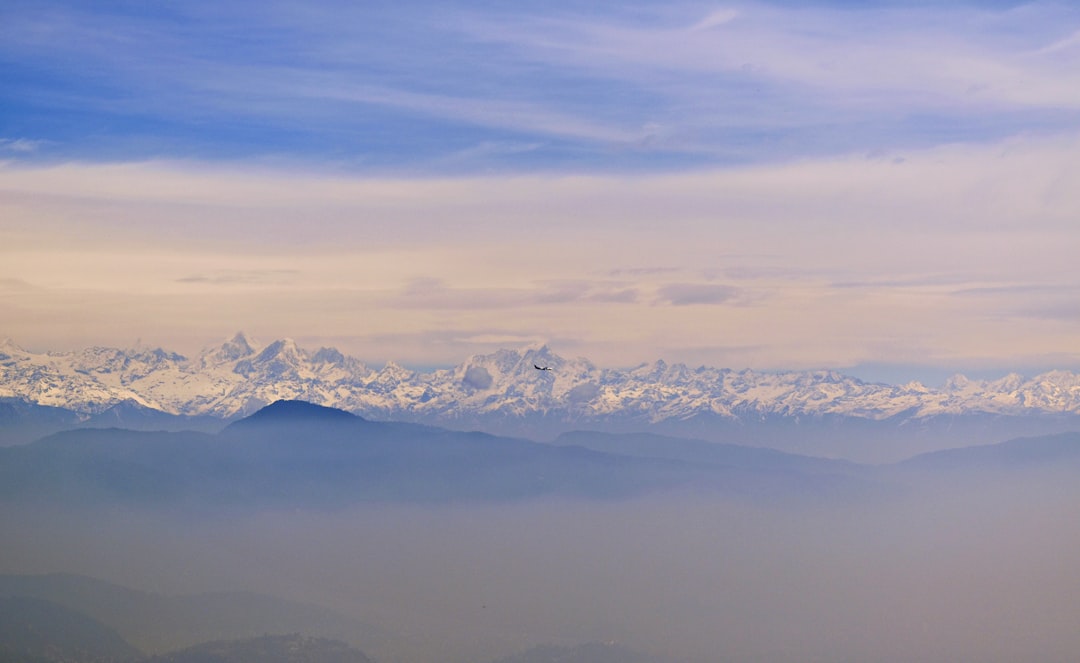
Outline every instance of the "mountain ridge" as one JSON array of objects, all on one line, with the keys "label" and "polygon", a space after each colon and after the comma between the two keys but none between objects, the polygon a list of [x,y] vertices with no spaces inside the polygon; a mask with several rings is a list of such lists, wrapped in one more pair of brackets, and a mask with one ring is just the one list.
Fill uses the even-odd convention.
[{"label": "mountain ridge", "polygon": [[[299,400],[339,409],[373,420],[394,420],[509,433],[520,422],[556,429],[553,434],[577,428],[640,429],[658,424],[679,427],[682,435],[699,425],[741,426],[777,419],[799,423],[827,421],[831,418],[915,425],[937,418],[976,415],[999,417],[1059,417],[1080,422],[1080,374],[1053,370],[1028,379],[1013,373],[997,380],[978,381],[956,376],[940,388],[867,382],[832,370],[772,372],[671,364],[661,360],[626,369],[600,368],[585,358],[564,359],[545,345],[473,355],[457,366],[425,372],[413,371],[391,362],[377,370],[331,347],[308,351],[287,338],[263,345],[240,333],[190,358],[161,348],[124,350],[99,347],[68,353],[32,353],[9,341],[0,350],[0,398],[72,411],[85,421],[120,407],[129,415],[151,420],[153,410],[181,417],[205,417],[225,421],[243,417],[279,400]],[[535,371],[533,364],[552,367],[552,371]]]},{"label": "mountain ridge", "polygon": [[[52,420],[18,431],[9,422],[0,427],[0,444],[21,443],[69,425],[115,425],[146,430],[219,430],[222,426],[277,401],[300,401],[341,409],[372,421],[398,421],[540,439],[582,429],[624,433],[647,431],[861,460],[896,460],[919,451],[956,446],[959,435],[992,442],[1014,436],[1080,430],[1080,375],[1056,369],[1030,379],[1013,374],[996,380],[972,380],[958,375],[937,389],[915,382],[899,385],[865,381],[830,370],[767,371],[670,364],[662,360],[629,368],[602,368],[583,357],[565,358],[543,344],[470,356],[457,366],[426,371],[411,370],[390,362],[377,370],[333,348],[305,349],[289,338],[262,344],[240,333],[192,357],[161,349],[90,348],[79,352],[28,352],[9,339],[0,346],[0,399],[11,412],[53,412]],[[883,444],[897,440],[916,445],[891,455],[863,454],[867,445],[839,440],[872,437]],[[533,365],[553,367],[550,371],[537,371]]]}]

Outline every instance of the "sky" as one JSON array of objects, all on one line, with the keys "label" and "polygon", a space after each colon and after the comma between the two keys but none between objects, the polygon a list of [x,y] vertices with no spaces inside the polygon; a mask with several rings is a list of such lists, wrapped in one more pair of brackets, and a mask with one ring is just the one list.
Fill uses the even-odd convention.
[{"label": "sky", "polygon": [[143,344],[192,354],[241,330],[264,342],[289,336],[305,347],[334,346],[375,366],[391,361],[416,367],[458,364],[473,353],[545,343],[557,353],[616,368],[656,360],[763,370],[833,368],[871,379],[938,381],[955,372],[986,376],[1080,366],[1080,8],[1065,2],[613,2],[497,3],[484,0],[432,2],[66,2],[9,0],[0,5],[0,335],[35,351]]}]

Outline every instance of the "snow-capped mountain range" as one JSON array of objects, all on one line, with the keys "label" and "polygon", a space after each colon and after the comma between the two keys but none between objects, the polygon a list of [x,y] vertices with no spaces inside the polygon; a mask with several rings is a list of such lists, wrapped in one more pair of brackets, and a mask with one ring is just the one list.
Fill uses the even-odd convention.
[{"label": "snow-capped mountain range", "polygon": [[[939,390],[912,383],[900,386],[867,382],[831,371],[767,372],[689,366],[658,361],[629,369],[600,368],[584,358],[565,359],[544,346],[474,356],[453,368],[418,373],[392,363],[376,370],[332,348],[305,350],[288,338],[262,346],[241,333],[191,358],[161,349],[122,349],[95,347],[72,353],[30,353],[9,340],[0,342],[0,396],[67,409],[89,418],[123,401],[177,415],[208,415],[225,419],[245,415],[279,399],[297,399],[347,410],[370,418],[464,425],[511,419],[539,419],[584,425],[594,422],[634,421],[646,424],[703,418],[742,422],[771,417],[799,418],[835,415],[865,420],[906,419],[977,413],[998,415],[1053,414],[1080,415],[1080,375],[1063,370],[1028,378],[1013,374],[994,381],[974,381],[957,375]],[[552,367],[552,371],[537,371],[533,364]]]}]

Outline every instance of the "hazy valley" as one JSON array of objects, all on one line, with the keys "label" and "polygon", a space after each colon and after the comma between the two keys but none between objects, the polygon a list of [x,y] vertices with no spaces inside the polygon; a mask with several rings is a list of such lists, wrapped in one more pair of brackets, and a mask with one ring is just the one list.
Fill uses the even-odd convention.
[{"label": "hazy valley", "polygon": [[[97,654],[33,650],[44,660],[125,660],[120,642],[161,661],[252,660],[304,660],[433,663],[579,663],[850,660],[1067,660],[1080,644],[1068,616],[1080,608],[1069,551],[1080,541],[1073,523],[1080,512],[1080,434],[1065,434],[924,454],[899,463],[872,465],[654,434],[573,433],[547,443],[405,423],[369,421],[348,413],[296,401],[275,403],[214,433],[76,429],[0,450],[0,513],[7,538],[0,560],[0,595],[47,602],[34,608],[50,623],[77,623],[94,643],[114,643]],[[26,627],[9,641],[25,643]]]}]

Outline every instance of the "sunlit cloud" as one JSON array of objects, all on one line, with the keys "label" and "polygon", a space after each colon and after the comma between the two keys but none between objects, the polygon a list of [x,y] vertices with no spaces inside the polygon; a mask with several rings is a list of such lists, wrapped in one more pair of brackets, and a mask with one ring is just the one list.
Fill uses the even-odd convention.
[{"label": "sunlit cloud", "polygon": [[266,270],[219,270],[209,273],[203,273],[180,277],[175,280],[179,283],[222,285],[246,284],[279,286],[293,280],[297,270],[277,269],[268,269]]},{"label": "sunlit cloud", "polygon": [[557,281],[539,282],[519,288],[475,287],[454,287],[447,284],[443,279],[423,277],[411,280],[404,288],[384,300],[386,305],[395,307],[420,308],[431,310],[449,309],[466,310],[489,309],[519,309],[539,306],[544,307],[590,303],[635,303],[640,295],[636,289],[616,286],[603,282],[573,281]]},{"label": "sunlit cloud", "polygon": [[643,276],[667,274],[673,274],[682,271],[677,267],[625,267],[610,270],[608,274],[613,277],[632,276]]},{"label": "sunlit cloud", "polygon": [[710,284],[700,284],[681,283],[666,285],[659,289],[659,301],[676,306],[701,305],[713,305],[730,304],[737,300],[740,295],[740,289],[731,286]]}]

